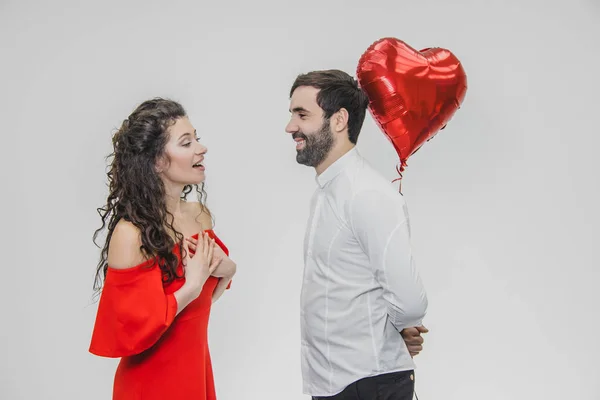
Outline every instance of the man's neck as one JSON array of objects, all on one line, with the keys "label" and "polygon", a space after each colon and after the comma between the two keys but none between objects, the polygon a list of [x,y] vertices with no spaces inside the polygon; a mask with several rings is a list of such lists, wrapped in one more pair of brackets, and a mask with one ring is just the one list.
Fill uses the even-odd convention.
[{"label": "man's neck", "polygon": [[354,148],[356,146],[350,142],[345,143],[338,148],[333,148],[323,162],[316,167],[315,168],[317,175],[320,175],[335,162]]}]

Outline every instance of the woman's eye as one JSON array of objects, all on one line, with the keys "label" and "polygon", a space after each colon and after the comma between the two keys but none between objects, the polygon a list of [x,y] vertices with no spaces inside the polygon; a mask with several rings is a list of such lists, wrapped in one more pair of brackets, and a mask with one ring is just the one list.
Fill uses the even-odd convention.
[{"label": "woman's eye", "polygon": [[191,144],[191,142],[188,142],[182,145],[185,147],[189,147]]},{"label": "woman's eye", "polygon": [[200,142],[201,138],[202,137],[197,137],[196,140],[198,142]]}]

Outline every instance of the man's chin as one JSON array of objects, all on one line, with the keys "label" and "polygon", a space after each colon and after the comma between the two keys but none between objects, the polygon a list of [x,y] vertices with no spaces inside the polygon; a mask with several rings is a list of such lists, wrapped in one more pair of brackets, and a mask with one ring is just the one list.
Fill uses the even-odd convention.
[{"label": "man's chin", "polygon": [[309,165],[308,165],[308,161],[304,156],[303,158],[303,154],[298,151],[296,158],[297,163],[302,165],[311,166]]}]

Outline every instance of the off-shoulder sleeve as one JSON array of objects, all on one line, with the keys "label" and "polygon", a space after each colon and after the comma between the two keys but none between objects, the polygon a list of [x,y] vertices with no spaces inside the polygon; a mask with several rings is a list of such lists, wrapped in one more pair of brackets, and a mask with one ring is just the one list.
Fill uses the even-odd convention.
[{"label": "off-shoulder sleeve", "polygon": [[155,260],[149,260],[144,263],[128,269],[108,269],[99,304],[89,350],[93,354],[106,357],[124,357],[140,353],[147,349],[157,342],[173,321],[177,313],[177,302],[173,294],[165,294],[162,283],[161,271]]},{"label": "off-shoulder sleeve", "polygon": [[[226,255],[229,256],[229,251],[227,247],[226,246],[215,233],[212,229],[206,231],[210,237],[214,239],[216,244],[221,247],[221,248]],[[226,289],[230,289],[232,281],[230,281],[227,286]],[[195,235],[196,238],[198,238],[198,235]]]}]

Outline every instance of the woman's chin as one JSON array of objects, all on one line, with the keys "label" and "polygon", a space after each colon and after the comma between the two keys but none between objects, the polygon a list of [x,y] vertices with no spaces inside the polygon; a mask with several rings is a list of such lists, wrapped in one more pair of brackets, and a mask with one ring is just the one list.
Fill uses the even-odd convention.
[{"label": "woman's chin", "polygon": [[203,173],[202,176],[190,181],[189,185],[199,185],[205,182],[205,177]]}]

